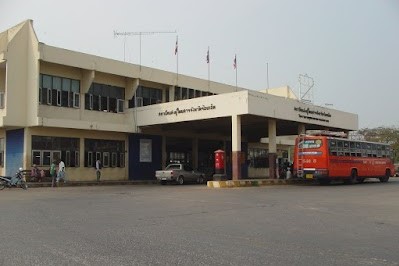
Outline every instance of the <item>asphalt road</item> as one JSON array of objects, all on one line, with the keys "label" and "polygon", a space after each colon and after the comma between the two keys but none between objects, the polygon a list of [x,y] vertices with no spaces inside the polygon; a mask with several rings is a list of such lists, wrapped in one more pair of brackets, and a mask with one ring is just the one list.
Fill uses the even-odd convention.
[{"label": "asphalt road", "polygon": [[229,189],[210,189],[205,186],[195,185],[178,186],[174,185],[160,186],[155,185],[45,188],[36,188],[25,191],[21,189],[6,189],[0,192],[0,265],[399,265],[399,179],[384,184],[376,182],[356,185],[338,185],[326,186],[304,185],[276,186]]}]

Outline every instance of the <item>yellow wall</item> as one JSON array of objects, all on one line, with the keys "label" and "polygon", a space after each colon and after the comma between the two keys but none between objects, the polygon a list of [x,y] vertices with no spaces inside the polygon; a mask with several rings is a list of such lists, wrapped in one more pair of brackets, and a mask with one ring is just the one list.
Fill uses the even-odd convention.
[{"label": "yellow wall", "polygon": [[[69,181],[89,181],[96,180],[96,175],[94,167],[84,167],[84,139],[87,138],[93,139],[116,140],[125,141],[125,149],[127,152],[128,146],[128,135],[123,133],[104,132],[94,131],[88,131],[68,129],[49,128],[37,127],[32,127],[25,130],[26,137],[25,140],[25,162],[24,169],[30,169],[32,164],[31,158],[32,148],[31,150],[32,145],[31,141],[32,139],[32,135],[60,137],[80,138],[80,167],[67,167],[66,170]],[[128,180],[128,155],[126,151],[125,156],[125,167],[123,168],[118,167],[112,168],[110,167],[106,168],[102,168],[101,180]]]},{"label": "yellow wall", "polygon": [[[90,110],[86,110],[84,100],[85,96],[81,87],[80,100],[80,108],[70,108],[54,106],[50,106],[43,104],[38,106],[38,117],[35,125],[49,127],[64,127],[88,130],[108,130],[118,132],[134,132],[135,128],[132,112],[129,112],[126,107],[124,113],[109,113]],[[81,69],[47,62],[40,62],[40,73],[74,79],[82,81],[83,77],[83,73]],[[95,72],[94,82],[116,86],[125,88],[126,84],[126,78],[116,75],[107,74],[99,72]],[[36,90],[38,93],[38,84]]]}]

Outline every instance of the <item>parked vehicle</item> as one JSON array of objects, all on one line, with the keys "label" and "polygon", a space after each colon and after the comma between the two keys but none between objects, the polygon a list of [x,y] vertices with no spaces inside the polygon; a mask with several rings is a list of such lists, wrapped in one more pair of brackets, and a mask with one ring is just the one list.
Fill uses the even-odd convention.
[{"label": "parked vehicle", "polygon": [[377,178],[383,183],[388,182],[389,178],[395,174],[395,170],[392,159],[393,155],[392,149],[389,144],[365,141],[351,140],[346,138],[346,134],[338,132],[320,131],[313,132],[297,137],[294,151],[294,177],[315,180],[324,185],[328,184],[332,181],[341,180],[346,184],[362,183],[365,179],[372,178]]},{"label": "parked vehicle", "polygon": [[28,188],[25,177],[24,177],[22,168],[19,168],[19,169],[16,174],[12,177],[0,176],[0,190],[4,189],[6,187],[13,187],[11,186],[19,187],[23,188],[25,190]]},{"label": "parked vehicle", "polygon": [[205,182],[205,173],[193,170],[191,166],[185,164],[181,164],[177,163],[178,164],[171,164],[166,167],[165,170],[158,170],[155,174],[157,179],[161,184],[165,184],[169,182],[173,182],[181,185],[185,183],[192,182],[196,182],[202,184]]}]

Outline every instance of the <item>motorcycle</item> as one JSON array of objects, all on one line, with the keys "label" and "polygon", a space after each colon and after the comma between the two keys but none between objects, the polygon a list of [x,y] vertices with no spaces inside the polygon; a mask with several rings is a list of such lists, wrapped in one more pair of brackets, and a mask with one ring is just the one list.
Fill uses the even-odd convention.
[{"label": "motorcycle", "polygon": [[0,190],[5,189],[3,188],[7,187],[11,188],[12,186],[19,187],[23,188],[25,190],[28,188],[25,177],[24,177],[22,168],[19,168],[19,169],[16,174],[12,177],[0,176]]}]

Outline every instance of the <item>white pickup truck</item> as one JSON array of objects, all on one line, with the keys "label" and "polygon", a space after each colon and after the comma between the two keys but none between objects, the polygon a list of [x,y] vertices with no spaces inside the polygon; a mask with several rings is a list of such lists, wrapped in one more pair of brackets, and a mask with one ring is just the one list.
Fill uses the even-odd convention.
[{"label": "white pickup truck", "polygon": [[189,165],[181,164],[178,163],[174,164],[170,164],[163,170],[157,170],[155,173],[157,179],[161,184],[165,184],[168,182],[174,182],[180,185],[190,182],[196,182],[202,184],[205,182],[205,174],[201,172],[193,170]]}]

